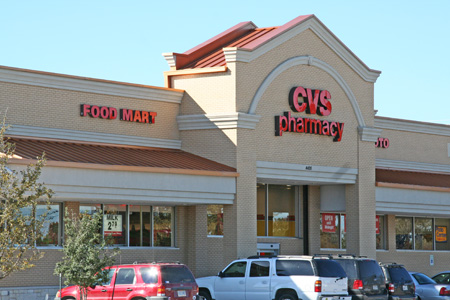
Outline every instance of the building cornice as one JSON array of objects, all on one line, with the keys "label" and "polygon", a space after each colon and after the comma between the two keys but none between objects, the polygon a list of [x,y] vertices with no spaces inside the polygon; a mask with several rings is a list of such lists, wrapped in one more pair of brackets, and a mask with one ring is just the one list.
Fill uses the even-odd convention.
[{"label": "building cornice", "polygon": [[408,184],[388,183],[384,182],[377,182],[376,185],[378,187],[396,188],[400,189],[415,190],[429,191],[442,192],[450,193],[450,188],[441,187],[425,186],[416,185]]},{"label": "building cornice", "polygon": [[4,82],[67,90],[108,95],[133,98],[156,101],[175,103],[180,104],[184,91],[180,90],[143,85],[89,78],[66,75],[5,67],[0,67],[0,82]]},{"label": "building cornice", "polygon": [[258,122],[261,116],[257,115],[248,114],[237,112],[239,113],[219,114],[195,115],[188,115],[178,116],[177,119],[179,130],[189,130],[212,129],[231,129],[236,128],[255,129]]},{"label": "building cornice", "polygon": [[376,158],[376,169],[385,169],[398,170],[407,171],[420,172],[446,174],[450,174],[450,165],[436,164],[418,162],[404,161],[381,159]]},{"label": "building cornice", "polygon": [[361,140],[364,141],[372,142],[376,142],[379,137],[380,137],[382,130],[383,129],[379,129],[371,127],[358,127],[358,131],[360,135]]},{"label": "building cornice", "polygon": [[250,62],[301,33],[309,29],[311,30],[326,44],[362,78],[366,81],[371,82],[375,82],[381,73],[380,71],[370,69],[352,52],[324,25],[315,17],[307,20],[274,38],[253,50],[237,48],[223,48],[225,56],[227,62]]},{"label": "building cornice", "polygon": [[176,149],[181,149],[181,140],[176,140],[162,139],[123,135],[82,131],[63,129],[29,126],[9,124],[9,127],[6,133],[10,136],[30,137],[37,138],[78,141],[124,145],[137,146],[152,147]]},{"label": "building cornice", "polygon": [[397,119],[381,117],[375,117],[375,127],[383,129],[387,129],[392,130],[413,132],[417,133],[432,134],[437,135],[450,136],[450,125],[438,124],[423,122],[414,121],[408,120]]},{"label": "building cornice", "polygon": [[293,184],[355,184],[358,173],[358,169],[337,167],[308,165],[298,164],[261,161],[257,161],[256,165],[257,169],[257,176],[258,182],[264,183],[289,182]]}]

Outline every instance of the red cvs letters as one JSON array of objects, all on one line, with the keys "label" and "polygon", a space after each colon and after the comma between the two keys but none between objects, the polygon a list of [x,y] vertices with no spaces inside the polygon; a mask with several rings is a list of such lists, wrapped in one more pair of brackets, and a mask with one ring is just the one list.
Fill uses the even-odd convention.
[{"label": "red cvs letters", "polygon": [[[292,111],[297,112],[305,112],[308,114],[316,114],[322,116],[326,116],[330,115],[332,110],[332,106],[329,101],[331,98],[330,92],[326,90],[321,91],[316,89],[314,92],[310,89],[306,89],[299,86],[291,89],[289,96],[289,103]],[[303,99],[303,103],[301,105],[299,102],[300,97]]]},{"label": "red cvs letters", "polygon": [[[275,136],[282,136],[283,132],[290,132],[305,133],[332,136],[334,141],[341,141],[343,133],[344,123],[308,118],[296,117],[290,114],[292,112],[284,112],[283,115],[275,116]],[[290,91],[288,100],[290,107],[293,112],[297,112],[321,116],[326,116],[330,115],[332,111],[331,96],[330,92],[326,90],[313,90],[299,86],[297,87],[293,87]]]}]

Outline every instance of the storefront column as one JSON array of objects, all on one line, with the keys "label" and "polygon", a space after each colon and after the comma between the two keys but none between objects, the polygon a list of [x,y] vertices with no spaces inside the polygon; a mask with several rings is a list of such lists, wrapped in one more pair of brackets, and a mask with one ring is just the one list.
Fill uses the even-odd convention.
[{"label": "storefront column", "polygon": [[395,252],[396,250],[396,241],[395,222],[395,215],[386,215],[386,250],[388,250],[391,252]]},{"label": "storefront column", "polygon": [[191,206],[187,208],[187,222],[189,223],[185,231],[186,236],[189,237],[187,244],[188,260],[188,264],[195,276],[200,277],[209,275],[208,270],[208,266],[209,264],[207,259],[208,255],[207,248],[207,205],[197,205],[195,206]]},{"label": "storefront column", "polygon": [[72,202],[66,201],[68,202],[64,202],[64,208],[65,208],[63,212],[62,213],[63,218],[65,215],[65,209],[67,209],[69,215],[73,214],[72,213],[76,215],[79,215],[79,211],[80,203],[78,202]]},{"label": "storefront column", "polygon": [[346,186],[346,245],[347,253],[366,256],[372,258],[376,258],[376,245],[375,222],[376,212],[375,189],[375,165],[374,152],[375,148],[373,142],[368,142],[358,141],[358,175],[356,184]]},{"label": "storefront column", "polygon": [[308,213],[309,221],[308,219],[309,228],[308,232],[309,238],[309,254],[320,253],[320,246],[321,248],[320,241],[321,243],[320,236],[320,186],[308,186],[308,207],[309,211]]},{"label": "storefront column", "polygon": [[257,182],[256,177],[256,155],[253,147],[254,131],[246,129],[240,129],[238,135],[238,145],[241,145],[237,153],[237,171],[239,175],[236,180],[236,196],[234,205],[224,205],[224,265],[226,265],[236,258],[242,258],[257,254],[257,228],[256,211],[257,203],[256,186]]}]

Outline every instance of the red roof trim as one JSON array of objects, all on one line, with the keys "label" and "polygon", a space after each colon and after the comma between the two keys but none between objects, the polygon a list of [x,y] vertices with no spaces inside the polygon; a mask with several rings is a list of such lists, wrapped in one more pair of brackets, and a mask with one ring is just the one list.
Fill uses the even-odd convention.
[{"label": "red roof trim", "polygon": [[258,47],[267,42],[275,37],[309,19],[315,17],[312,13],[311,15],[308,15],[300,16],[281,26],[272,31],[261,38],[257,39],[243,47],[242,48],[250,50],[253,50]]},{"label": "red roof trim", "polygon": [[180,69],[184,67],[190,63],[198,59],[224,44],[229,42],[256,28],[255,24],[251,22],[242,22],[219,34],[199,45],[181,54],[173,53],[176,57],[176,68]]}]

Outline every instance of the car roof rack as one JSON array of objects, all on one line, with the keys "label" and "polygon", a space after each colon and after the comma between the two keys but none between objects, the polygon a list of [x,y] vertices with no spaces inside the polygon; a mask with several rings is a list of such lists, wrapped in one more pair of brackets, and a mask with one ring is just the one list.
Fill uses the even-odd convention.
[{"label": "car roof rack", "polygon": [[369,258],[366,256],[361,255],[349,254],[338,254],[337,256],[335,255],[332,257],[345,258]]},{"label": "car roof rack", "polygon": [[253,255],[255,256],[250,256],[246,258],[249,259],[253,259],[268,258],[275,258],[279,256],[275,255]]},{"label": "car roof rack", "polygon": [[178,261],[135,261],[132,263],[130,263],[134,265],[141,264],[159,264],[163,263],[170,264],[182,264]]},{"label": "car roof rack", "polygon": [[330,258],[330,259],[332,258],[332,254],[313,254],[312,256],[313,260],[315,258]]},{"label": "car roof rack", "polygon": [[380,265],[391,265],[400,266],[404,266],[403,264],[399,264],[395,262],[379,262]]}]

